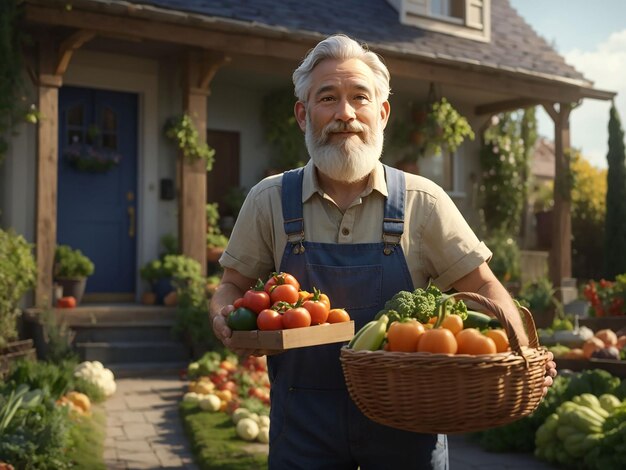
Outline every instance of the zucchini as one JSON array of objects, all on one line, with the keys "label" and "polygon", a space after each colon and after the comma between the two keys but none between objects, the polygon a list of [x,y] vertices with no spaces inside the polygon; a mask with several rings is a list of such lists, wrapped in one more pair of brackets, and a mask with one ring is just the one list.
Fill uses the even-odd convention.
[{"label": "zucchini", "polygon": [[467,317],[464,321],[464,328],[477,328],[481,330],[483,329],[498,328],[502,327],[501,323],[496,319],[485,314],[480,312],[472,311],[468,310]]}]

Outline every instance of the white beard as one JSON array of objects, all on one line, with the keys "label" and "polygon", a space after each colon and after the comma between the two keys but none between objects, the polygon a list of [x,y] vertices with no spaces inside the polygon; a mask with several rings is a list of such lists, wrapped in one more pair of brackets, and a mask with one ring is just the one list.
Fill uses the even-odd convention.
[{"label": "white beard", "polygon": [[[352,183],[365,179],[374,169],[382,153],[384,138],[383,128],[380,119],[374,129],[356,121],[349,123],[344,123],[337,121],[328,124],[317,136],[307,113],[306,122],[305,143],[311,159],[320,172],[337,181]],[[359,132],[363,134],[362,138],[352,136],[337,144],[329,143],[329,137],[332,132],[347,132],[345,131]]]}]

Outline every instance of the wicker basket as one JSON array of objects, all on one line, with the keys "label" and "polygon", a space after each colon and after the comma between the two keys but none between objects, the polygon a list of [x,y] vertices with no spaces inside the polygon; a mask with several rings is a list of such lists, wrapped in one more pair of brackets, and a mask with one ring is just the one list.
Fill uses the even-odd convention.
[{"label": "wicker basket", "polygon": [[540,403],[548,358],[548,350],[539,346],[534,322],[529,310],[522,308],[531,347],[520,347],[518,339],[509,321],[500,307],[485,297],[471,293],[458,293],[455,298],[473,301],[483,306],[499,319],[508,335],[511,348],[510,352],[485,355],[457,355],[376,351],[356,351],[342,347],[341,362],[348,390],[353,400],[363,413],[375,422],[395,428],[414,432],[451,434],[477,431],[506,424],[532,413]]}]

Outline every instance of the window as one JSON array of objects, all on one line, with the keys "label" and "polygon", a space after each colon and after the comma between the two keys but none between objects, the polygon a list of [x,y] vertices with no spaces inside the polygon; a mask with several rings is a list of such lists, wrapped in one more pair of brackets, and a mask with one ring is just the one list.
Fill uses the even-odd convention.
[{"label": "window", "polygon": [[399,12],[400,20],[403,24],[411,25],[423,29],[486,42],[490,41],[490,6],[491,0],[387,0]]}]

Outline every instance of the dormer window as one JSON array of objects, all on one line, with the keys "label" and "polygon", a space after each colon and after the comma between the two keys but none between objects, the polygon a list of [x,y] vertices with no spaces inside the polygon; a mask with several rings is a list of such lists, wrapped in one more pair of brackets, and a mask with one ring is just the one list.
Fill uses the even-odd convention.
[{"label": "dormer window", "polygon": [[401,23],[418,27],[422,29],[443,33],[484,42],[488,42],[490,38],[490,6],[491,0],[387,0],[398,11]]}]

